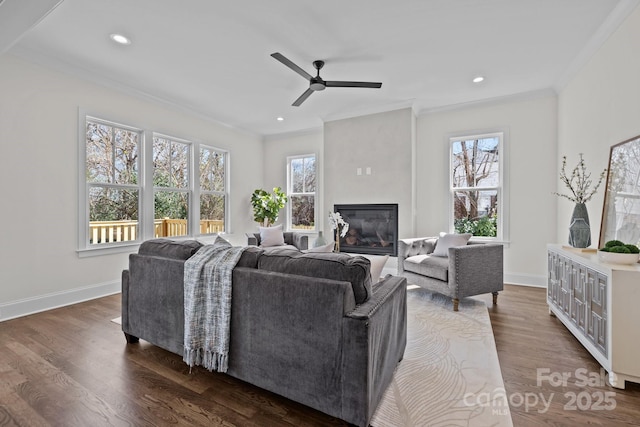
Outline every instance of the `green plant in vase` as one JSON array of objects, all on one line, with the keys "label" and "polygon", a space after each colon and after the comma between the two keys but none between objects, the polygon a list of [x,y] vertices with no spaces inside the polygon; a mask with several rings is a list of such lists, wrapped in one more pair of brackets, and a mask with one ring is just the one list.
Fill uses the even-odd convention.
[{"label": "green plant in vase", "polygon": [[268,227],[272,225],[278,220],[279,212],[287,203],[287,197],[280,187],[274,187],[272,194],[262,189],[255,189],[251,197],[251,203],[253,210],[254,220],[265,227]]}]

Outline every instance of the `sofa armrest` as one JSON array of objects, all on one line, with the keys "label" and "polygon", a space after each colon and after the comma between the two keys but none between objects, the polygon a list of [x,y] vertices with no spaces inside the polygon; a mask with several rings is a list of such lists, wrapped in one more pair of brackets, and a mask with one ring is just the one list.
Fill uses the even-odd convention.
[{"label": "sofa armrest", "polygon": [[258,238],[255,234],[251,233],[245,233],[247,238],[247,244],[250,245],[257,246],[259,245]]},{"label": "sofa armrest", "polygon": [[476,244],[449,248],[449,283],[457,287],[460,283],[464,283],[466,287],[458,289],[459,298],[471,295],[498,291],[503,289],[503,245],[499,244],[487,243],[489,244]]},{"label": "sofa armrest", "polygon": [[[372,297],[345,316],[343,331],[343,344],[342,387],[343,405],[341,418],[357,425],[368,425],[375,410],[392,378],[395,368],[404,355],[407,337],[407,282],[405,277],[387,276],[384,280],[376,285]],[[368,390],[367,394],[361,391]]]},{"label": "sofa armrest", "polygon": [[388,276],[375,285],[372,295],[368,300],[358,306],[352,311],[347,313],[347,317],[358,319],[364,319],[372,317],[382,304],[384,304],[388,299],[393,298],[394,294],[399,293],[406,293],[407,282],[407,278],[389,275]]}]

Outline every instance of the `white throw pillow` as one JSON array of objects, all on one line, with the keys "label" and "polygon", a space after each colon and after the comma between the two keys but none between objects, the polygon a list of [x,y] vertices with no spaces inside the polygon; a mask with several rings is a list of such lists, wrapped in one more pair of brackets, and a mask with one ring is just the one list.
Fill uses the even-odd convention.
[{"label": "white throw pillow", "polygon": [[265,247],[277,246],[281,246],[285,244],[283,232],[282,225],[270,227],[260,227],[260,236],[261,242],[260,246]]},{"label": "white throw pillow", "polygon": [[468,233],[462,234],[444,234],[442,233],[437,241],[436,246],[433,253],[434,256],[448,257],[448,252],[449,248],[459,246],[465,246],[473,234]]},{"label": "white throw pillow", "polygon": [[380,281],[382,271],[390,255],[385,255],[383,256],[373,256],[369,257],[371,264],[370,270],[372,279],[372,285]]},{"label": "white throw pillow", "polygon": [[326,253],[333,252],[335,246],[334,242],[331,242],[331,243],[313,248],[309,248],[309,249],[303,251],[303,252],[312,253]]}]

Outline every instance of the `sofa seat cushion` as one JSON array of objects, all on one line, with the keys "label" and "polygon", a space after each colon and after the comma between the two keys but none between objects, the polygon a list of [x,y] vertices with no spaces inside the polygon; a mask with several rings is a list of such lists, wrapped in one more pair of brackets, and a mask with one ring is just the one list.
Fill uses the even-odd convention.
[{"label": "sofa seat cushion", "polygon": [[362,256],[352,256],[341,253],[304,253],[297,251],[282,249],[264,251],[257,264],[259,269],[283,273],[334,280],[351,282],[356,303],[360,304],[368,300],[371,295],[372,284],[370,270],[370,261]]},{"label": "sofa seat cushion", "polygon": [[444,281],[448,281],[449,258],[435,256],[423,254],[424,255],[416,255],[405,259],[404,264],[404,269],[407,271]]}]

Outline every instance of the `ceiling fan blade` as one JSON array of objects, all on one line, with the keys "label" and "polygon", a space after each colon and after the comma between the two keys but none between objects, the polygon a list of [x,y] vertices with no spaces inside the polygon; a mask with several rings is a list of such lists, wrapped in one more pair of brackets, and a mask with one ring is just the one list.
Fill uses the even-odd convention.
[{"label": "ceiling fan blade", "polygon": [[309,80],[313,77],[297,65],[279,53],[278,52],[271,54],[271,56],[285,65],[308,80]]},{"label": "ceiling fan blade", "polygon": [[349,87],[372,88],[381,88],[382,83],[376,82],[364,82],[342,81],[326,81],[325,83],[326,87]]},{"label": "ceiling fan blade", "polygon": [[291,105],[294,106],[299,106],[314,92],[313,90],[309,88]]}]

